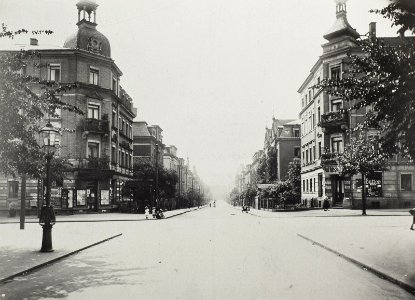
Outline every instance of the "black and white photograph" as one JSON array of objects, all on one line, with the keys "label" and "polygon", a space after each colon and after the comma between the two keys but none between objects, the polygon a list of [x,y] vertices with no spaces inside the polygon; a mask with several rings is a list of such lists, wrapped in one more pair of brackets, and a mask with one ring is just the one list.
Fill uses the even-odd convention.
[{"label": "black and white photograph", "polygon": [[0,300],[82,299],[207,300],[344,299],[415,299],[415,0],[0,0]]}]

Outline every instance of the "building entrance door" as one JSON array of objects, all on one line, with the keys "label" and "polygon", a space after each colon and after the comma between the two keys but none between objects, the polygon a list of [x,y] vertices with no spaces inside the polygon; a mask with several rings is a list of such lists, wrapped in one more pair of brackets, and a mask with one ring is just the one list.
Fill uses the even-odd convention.
[{"label": "building entrance door", "polygon": [[88,210],[90,211],[94,211],[94,212],[98,211],[98,186],[97,182],[89,182],[87,186],[87,198]]},{"label": "building entrance door", "polygon": [[343,178],[338,175],[333,175],[331,185],[332,183],[332,192],[333,202],[333,206],[343,206],[344,190]]}]

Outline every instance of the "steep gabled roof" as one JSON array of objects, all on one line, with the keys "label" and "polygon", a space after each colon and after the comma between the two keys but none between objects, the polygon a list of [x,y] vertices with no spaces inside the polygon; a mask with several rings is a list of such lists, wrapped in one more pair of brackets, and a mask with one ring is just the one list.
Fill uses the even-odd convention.
[{"label": "steep gabled roof", "polygon": [[133,136],[136,137],[150,137],[151,135],[147,128],[147,123],[144,121],[140,121],[138,122],[133,122]]}]

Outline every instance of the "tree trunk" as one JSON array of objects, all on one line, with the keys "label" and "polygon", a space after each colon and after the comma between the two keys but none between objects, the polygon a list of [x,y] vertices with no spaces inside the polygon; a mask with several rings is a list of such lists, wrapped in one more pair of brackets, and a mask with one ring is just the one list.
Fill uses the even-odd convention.
[{"label": "tree trunk", "polygon": [[365,179],[365,175],[366,174],[362,173],[362,215],[366,215],[366,194]]},{"label": "tree trunk", "polygon": [[23,230],[24,230],[25,226],[25,213],[26,195],[26,174],[22,174],[21,177],[21,200],[20,219],[20,229]]}]

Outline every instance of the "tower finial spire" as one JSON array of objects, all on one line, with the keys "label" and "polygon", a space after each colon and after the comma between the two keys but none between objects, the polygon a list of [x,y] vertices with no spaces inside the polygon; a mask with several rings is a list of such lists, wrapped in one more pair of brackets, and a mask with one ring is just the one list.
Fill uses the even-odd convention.
[{"label": "tower finial spire", "polygon": [[347,13],[347,8],[346,4],[347,0],[335,0],[336,4],[336,14]]}]

